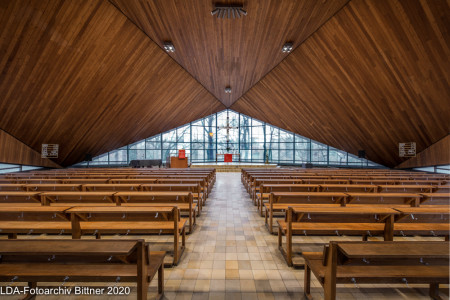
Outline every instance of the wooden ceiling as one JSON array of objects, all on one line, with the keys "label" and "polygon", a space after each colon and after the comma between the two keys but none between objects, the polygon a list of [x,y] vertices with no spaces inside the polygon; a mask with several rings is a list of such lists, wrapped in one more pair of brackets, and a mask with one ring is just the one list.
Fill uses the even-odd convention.
[{"label": "wooden ceiling", "polygon": [[[80,161],[88,154],[97,155],[200,118],[227,107],[354,154],[361,149],[365,150],[369,159],[388,166],[395,166],[403,161],[398,156],[398,142],[416,141],[418,153],[450,133],[450,3],[444,0],[269,0],[219,1],[223,3],[243,3],[248,15],[239,19],[218,19],[210,15],[215,0],[88,0],[2,0],[0,7],[0,127],[34,150],[39,151],[42,143],[60,143],[60,158],[55,161],[64,167]],[[160,48],[165,40],[171,40],[177,50],[169,56]],[[295,50],[289,55],[280,52],[285,41],[293,41]],[[225,94],[224,89],[228,84],[232,89],[231,95]]]},{"label": "wooden ceiling", "polygon": [[398,155],[398,142],[416,142],[418,153],[450,133],[450,10],[448,1],[432,0],[427,1],[379,0],[353,0],[348,4],[231,107],[235,110],[349,152],[356,154],[359,149],[365,149],[368,159],[392,167],[404,161]]},{"label": "wooden ceiling", "polygon": [[97,155],[197,119],[224,108],[223,104],[214,97],[110,3],[102,0],[78,1],[48,0],[44,1],[13,0],[0,2],[0,116],[0,127],[40,153],[41,143],[60,143],[59,159],[55,161],[65,166],[81,161],[87,153]]},{"label": "wooden ceiling", "polygon": [[[280,50],[285,42],[292,41],[295,48],[305,40],[349,1],[347,0],[320,1],[316,0],[268,0],[222,1],[200,0],[179,1],[175,0],[109,0],[115,5],[153,40],[162,47],[164,41],[171,41],[177,49],[171,56],[209,91],[226,106],[230,106],[274,67],[288,55]],[[243,4],[249,15],[237,19],[220,18],[210,15],[215,2],[225,4]],[[232,89],[232,94],[226,94],[225,89],[229,85]]]}]

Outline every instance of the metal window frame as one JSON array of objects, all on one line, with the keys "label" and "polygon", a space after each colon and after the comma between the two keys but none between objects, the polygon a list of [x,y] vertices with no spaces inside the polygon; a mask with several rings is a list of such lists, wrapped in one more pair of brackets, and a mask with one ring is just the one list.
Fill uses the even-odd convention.
[{"label": "metal window frame", "polygon": [[[236,114],[238,119],[238,127],[237,131],[238,139],[236,145],[241,152],[241,135],[243,124],[240,117],[249,119],[249,132],[250,140],[247,142],[250,144],[248,149],[250,156],[246,161],[262,163],[265,163],[268,151],[267,139],[266,135],[269,126],[274,128],[274,130],[278,130],[277,142],[272,142],[274,147],[271,149],[279,151],[275,160],[273,156],[269,158],[268,163],[301,165],[305,161],[296,159],[296,151],[301,149],[296,149],[296,144],[299,139],[306,140],[307,147],[305,150],[307,155],[306,159],[306,163],[314,163],[312,160],[312,146],[313,140],[295,133],[267,123],[263,121],[258,120],[258,124],[261,122],[263,131],[263,150],[263,158],[258,160],[253,156],[254,144],[256,143],[253,138],[254,130],[254,118],[227,108],[226,110],[214,113],[196,121],[204,121],[194,127],[202,127],[204,132],[207,126],[206,121],[208,118],[215,117],[215,135],[213,143],[213,148],[214,155],[211,161],[207,159],[207,141],[204,135],[202,144],[203,148],[203,159],[196,159],[192,162],[200,162],[204,163],[217,161],[218,145],[218,115],[225,112],[228,121],[231,113]],[[130,159],[130,145],[144,141],[145,158],[147,159],[147,144],[146,140],[159,136],[160,142],[160,149],[150,149],[153,150],[160,150],[160,157],[164,161],[164,151],[171,150],[172,146],[168,149],[164,149],[163,144],[163,135],[174,131],[175,137],[174,143],[175,149],[178,149],[178,132],[179,128],[189,126],[189,152],[192,157],[193,149],[192,132],[194,122],[188,123],[136,142],[132,143],[109,152],[107,152],[108,156],[107,165],[117,165],[117,162],[111,161],[110,156],[112,152],[120,150],[120,148],[125,148],[127,157],[126,161],[129,165]],[[293,135],[292,142],[283,142],[286,143],[292,143],[292,159],[280,160],[281,146],[281,131]],[[358,166],[355,163],[349,164],[350,153],[342,150],[336,149],[346,154],[345,160],[345,164],[338,166],[342,167],[368,167],[371,164],[379,165],[366,159],[361,159],[361,164]],[[330,145],[326,145],[326,161],[320,166],[336,166],[330,163]],[[94,158],[93,161],[103,155],[103,154]]]}]

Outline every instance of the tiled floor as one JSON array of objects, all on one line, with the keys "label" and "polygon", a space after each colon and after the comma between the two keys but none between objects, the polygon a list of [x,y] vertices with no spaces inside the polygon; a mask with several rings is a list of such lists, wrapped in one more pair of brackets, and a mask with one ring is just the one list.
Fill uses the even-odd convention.
[{"label": "tiled floor", "polygon": [[[165,299],[303,299],[303,270],[288,268],[277,247],[277,236],[269,234],[264,224],[264,219],[260,217],[240,181],[240,173],[217,173],[217,180],[214,188],[192,234],[187,236],[187,248],[178,266],[165,269]],[[405,285],[358,285],[357,289],[352,283],[351,285],[338,286],[338,299],[429,299],[427,286],[416,285],[412,288]],[[329,241],[328,237],[295,237],[294,242],[310,243],[317,244],[316,249],[320,251],[320,244]],[[323,290],[313,276],[312,291],[314,299],[323,299]],[[173,238],[162,236],[143,236],[149,241],[153,241],[159,244],[165,242],[169,244]],[[70,296],[63,299],[109,299],[105,297],[80,297]],[[152,281],[148,296],[156,294],[156,280]],[[109,297],[113,299],[135,299],[135,289],[132,289],[132,294],[127,297]],[[349,240],[349,237],[333,237],[333,239]],[[55,296],[44,299],[61,299]],[[119,285],[130,286],[130,284],[120,283]],[[350,238],[356,241],[360,238]],[[150,249],[156,250],[156,246]]]},{"label": "tiled floor", "polygon": [[[240,173],[217,173],[217,181],[194,231],[187,239],[187,249],[179,265],[166,271],[166,299],[303,299],[303,270],[288,268],[277,246],[277,236],[269,234],[264,224],[264,219],[258,214],[240,180]],[[418,288],[409,288],[404,285],[364,285],[357,288],[353,285],[338,287],[338,299],[415,299],[419,298],[428,299],[426,286],[418,286]],[[296,237],[293,241],[322,244],[330,239],[325,237]],[[314,299],[323,299],[323,291],[318,282],[313,278],[312,289]],[[348,239],[361,240],[358,238],[338,237],[333,239],[350,240]],[[322,246],[316,246],[319,252]]]}]

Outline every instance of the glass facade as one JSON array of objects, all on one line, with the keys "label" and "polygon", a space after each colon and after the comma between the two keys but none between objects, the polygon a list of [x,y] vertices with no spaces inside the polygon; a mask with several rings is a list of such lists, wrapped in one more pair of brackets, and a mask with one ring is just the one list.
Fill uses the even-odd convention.
[{"label": "glass facade", "polygon": [[37,170],[42,169],[42,167],[36,166],[32,166],[22,165],[12,164],[0,163],[0,174],[16,172],[28,171],[33,170]]},{"label": "glass facade", "polygon": [[[94,158],[88,165],[92,166],[105,165],[128,165],[131,160],[142,159],[162,159],[164,163],[167,157],[176,156],[179,149],[184,149],[191,162],[210,162],[223,161],[223,157],[216,154],[231,153],[240,154],[240,162],[263,163],[267,162],[284,165],[299,165],[305,163],[311,163],[315,165],[351,167],[382,167],[382,166],[367,160],[293,133],[228,109],[174,129],[137,142]],[[86,161],[77,165],[87,165]]]},{"label": "glass facade", "polygon": [[439,165],[435,166],[422,167],[418,168],[413,168],[414,171],[418,171],[429,172],[445,174],[450,174],[450,165]]}]

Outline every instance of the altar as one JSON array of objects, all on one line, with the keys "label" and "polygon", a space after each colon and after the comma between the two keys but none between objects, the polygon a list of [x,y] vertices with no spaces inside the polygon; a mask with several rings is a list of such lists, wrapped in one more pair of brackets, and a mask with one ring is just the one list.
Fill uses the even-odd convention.
[{"label": "altar", "polygon": [[[240,162],[240,153],[217,153],[216,158],[216,162]],[[223,159],[219,159],[222,157],[223,155]]]}]

